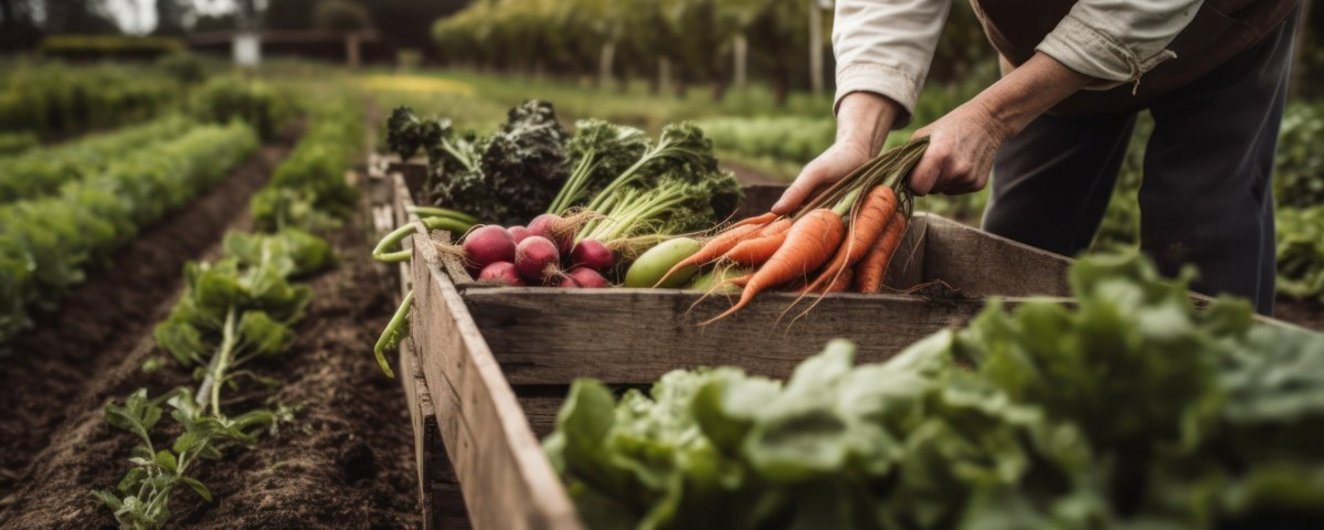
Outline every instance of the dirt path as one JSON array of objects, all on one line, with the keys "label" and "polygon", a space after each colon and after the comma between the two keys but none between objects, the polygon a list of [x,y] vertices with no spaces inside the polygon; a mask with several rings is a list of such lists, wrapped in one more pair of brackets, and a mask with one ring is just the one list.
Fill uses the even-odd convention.
[{"label": "dirt path", "polygon": [[[275,400],[298,409],[294,422],[283,426],[277,436],[264,438],[256,448],[228,453],[223,464],[201,464],[198,476],[214,493],[216,502],[207,503],[186,491],[173,496],[171,525],[190,528],[411,528],[419,526],[412,461],[412,436],[399,384],[381,375],[370,354],[375,331],[384,326],[392,311],[390,280],[366,258],[369,243],[357,218],[331,238],[341,262],[338,268],[311,280],[315,295],[304,320],[294,329],[298,337],[283,361],[254,367],[255,371],[283,382]],[[154,395],[176,385],[191,384],[189,375],[174,367],[149,375],[139,369],[144,360],[159,354],[148,328],[158,315],[141,318],[144,328],[116,362],[106,362],[84,397],[68,407],[65,419],[43,437],[45,447],[31,458],[34,462],[0,513],[0,528],[94,528],[114,526],[111,514],[88,495],[90,488],[111,488],[124,473],[132,439],[106,425],[100,406],[107,398],[120,398],[145,385]]]},{"label": "dirt path", "polygon": [[[145,386],[155,393],[193,380],[175,366],[149,375],[140,370],[144,360],[161,355],[150,332],[177,298],[184,261],[215,256],[221,234],[228,228],[248,228],[247,201],[289,149],[267,149],[231,178],[158,227],[146,231],[76,292],[68,296],[62,308],[17,340],[15,349],[43,354],[11,357],[0,374],[0,402],[12,405],[0,416],[0,528],[113,528],[112,514],[88,495],[91,488],[112,488],[125,471],[133,440],[105,425],[102,404]],[[214,528],[419,528],[408,417],[398,383],[381,376],[370,354],[375,335],[393,312],[391,280],[367,259],[368,243],[361,220],[354,219],[330,238],[341,260],[339,268],[309,281],[316,295],[296,331],[298,338],[283,362],[254,368],[284,382],[274,399],[298,410],[295,421],[251,450],[227,454],[225,465],[202,465],[198,475],[215,493],[214,503],[206,503],[186,491],[174,496],[171,527]]]},{"label": "dirt path", "polygon": [[239,453],[224,466],[211,466],[199,477],[218,496],[215,504],[195,503],[177,511],[180,525],[197,529],[382,528],[415,528],[420,526],[413,466],[413,436],[401,386],[381,373],[371,354],[377,332],[384,328],[394,310],[391,279],[367,258],[370,248],[360,219],[333,238],[341,262],[338,269],[311,282],[315,295],[305,320],[297,327],[292,356],[275,374],[284,382],[277,401],[301,407],[293,426],[273,440],[264,440],[257,449]]},{"label": "dirt path", "polygon": [[1308,301],[1298,301],[1281,296],[1276,300],[1274,317],[1300,326],[1319,331],[1324,331],[1324,304]]},{"label": "dirt path", "polygon": [[0,415],[0,509],[12,502],[8,495],[21,483],[31,478],[29,471],[37,454],[49,444],[51,436],[71,414],[97,407],[105,397],[90,381],[128,357],[138,339],[149,332],[176,295],[184,262],[197,258],[215,244],[245,206],[250,195],[264,182],[275,164],[287,154],[288,147],[264,147],[227,179],[163,221],[147,229],[90,276],[88,281],[62,299],[58,312],[36,316],[37,325],[14,339],[12,355],[0,361],[0,401],[6,408]]},{"label": "dirt path", "polygon": [[790,183],[787,180],[775,177],[767,174],[761,170],[752,167],[727,160],[722,160],[721,165],[722,169],[728,170],[734,173],[737,179],[741,184],[746,185],[758,184],[763,185],[786,185]]}]

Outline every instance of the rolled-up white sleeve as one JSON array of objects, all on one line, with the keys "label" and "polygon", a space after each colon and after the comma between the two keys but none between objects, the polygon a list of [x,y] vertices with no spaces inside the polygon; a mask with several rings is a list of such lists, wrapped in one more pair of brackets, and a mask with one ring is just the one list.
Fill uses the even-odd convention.
[{"label": "rolled-up white sleeve", "polygon": [[837,64],[834,112],[843,97],[849,93],[862,91],[876,93],[892,99],[902,106],[905,112],[893,127],[903,127],[909,122],[925,80],[943,26],[951,5],[951,0],[837,0],[832,39]]},{"label": "rolled-up white sleeve", "polygon": [[1081,0],[1073,5],[1069,13],[1035,48],[1075,71],[1101,80],[1090,89],[1106,89],[1125,83],[1138,83],[1142,75],[1160,63],[1176,55],[1166,48],[1192,20],[1204,0]]}]

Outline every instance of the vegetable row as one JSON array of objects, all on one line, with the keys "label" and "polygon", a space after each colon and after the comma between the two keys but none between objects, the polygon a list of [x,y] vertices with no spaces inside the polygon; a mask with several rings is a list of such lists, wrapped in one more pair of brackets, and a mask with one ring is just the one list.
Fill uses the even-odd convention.
[{"label": "vegetable row", "polygon": [[65,137],[88,131],[108,128],[147,119],[177,106],[184,96],[184,88],[174,79],[156,70],[125,66],[68,66],[57,64],[28,65],[20,64],[0,79],[0,131],[30,131],[43,138]]},{"label": "vegetable row", "polygon": [[160,144],[179,137],[198,126],[180,115],[170,115],[151,122],[119,129],[112,132],[84,138],[53,148],[29,151],[20,155],[0,159],[0,204],[52,194],[58,191],[61,185],[97,174],[118,160],[153,150]]},{"label": "vegetable row", "polygon": [[257,139],[250,127],[237,121],[229,125],[198,127],[178,138],[114,161],[96,175],[63,186],[57,195],[0,205],[0,345],[28,325],[31,311],[50,310],[57,306],[61,294],[84,279],[84,271],[146,226],[219,181],[257,147]]},{"label": "vegetable row", "polygon": [[[186,486],[207,503],[213,500],[211,491],[198,478],[200,465],[224,465],[225,457],[234,451],[257,445],[263,433],[274,434],[282,425],[296,420],[293,407],[269,399],[281,382],[269,372],[289,355],[297,324],[314,293],[300,282],[335,265],[331,244],[315,233],[331,229],[351,212],[357,195],[345,177],[361,140],[362,106],[353,93],[323,93],[305,105],[311,117],[309,130],[260,191],[250,200],[257,233],[227,233],[220,260],[187,264],[184,271],[185,293],[153,333],[158,345],[173,358],[177,369],[194,373],[194,384],[168,389],[154,396],[144,387],[119,402],[113,401],[106,406],[106,419],[112,426],[137,436],[138,442],[127,459],[127,474],[111,489],[95,489],[92,494],[113,514],[122,529],[157,529],[171,524],[170,504],[174,492]],[[168,409],[175,426],[158,425]]]},{"label": "vegetable row", "polygon": [[1324,453],[1324,335],[1256,322],[1247,303],[1225,298],[1198,310],[1187,297],[1187,281],[1164,281],[1144,259],[1133,254],[1088,257],[1072,267],[1073,307],[1040,300],[1008,309],[994,302],[964,329],[938,332],[883,363],[852,366],[853,345],[839,340],[799,365],[785,382],[750,375],[736,367],[680,370],[667,374],[648,390],[618,391],[594,380],[575,380],[544,447],[589,528],[880,528],[889,529],[1028,528],[1231,528],[1314,527],[1324,520]]}]

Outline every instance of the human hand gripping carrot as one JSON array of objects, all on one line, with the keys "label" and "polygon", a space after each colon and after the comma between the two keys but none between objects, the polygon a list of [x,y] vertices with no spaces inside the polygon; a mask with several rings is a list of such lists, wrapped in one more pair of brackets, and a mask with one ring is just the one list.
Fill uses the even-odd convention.
[{"label": "human hand gripping carrot", "polygon": [[838,181],[878,155],[892,127],[903,111],[900,105],[881,95],[865,92],[855,92],[843,97],[837,110],[837,127],[836,140],[832,146],[804,167],[800,174],[771,209],[774,214],[784,215],[799,207],[813,192]]}]

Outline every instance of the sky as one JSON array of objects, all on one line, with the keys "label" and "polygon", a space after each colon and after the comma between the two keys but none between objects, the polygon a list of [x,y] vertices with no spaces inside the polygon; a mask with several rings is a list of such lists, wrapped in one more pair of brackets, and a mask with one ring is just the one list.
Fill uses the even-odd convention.
[{"label": "sky", "polygon": [[[106,7],[124,31],[128,33],[141,34],[150,33],[156,26],[155,10],[156,0],[106,0]],[[193,0],[194,9],[199,14],[215,14],[233,11],[234,5],[231,0]]]}]

